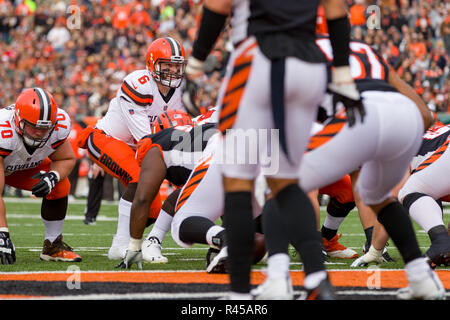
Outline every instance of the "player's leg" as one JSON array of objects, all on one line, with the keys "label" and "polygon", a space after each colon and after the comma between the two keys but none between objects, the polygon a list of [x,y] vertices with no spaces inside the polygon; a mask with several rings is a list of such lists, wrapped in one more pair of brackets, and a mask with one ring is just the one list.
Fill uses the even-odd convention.
[{"label": "player's leg", "polygon": [[338,241],[342,235],[337,235],[337,232],[340,226],[347,216],[355,206],[355,204],[350,177],[347,175],[336,182],[328,186],[319,189],[319,193],[329,195],[330,199],[327,205],[326,216],[321,229],[321,233],[325,249],[328,255],[335,258],[350,259],[355,258],[358,256],[357,252],[344,246]]},{"label": "player's leg", "polygon": [[[405,263],[405,269],[409,282],[409,287],[399,292],[399,298],[426,298],[435,299],[443,296],[443,288],[436,274],[432,272],[420,250],[414,230],[406,210],[391,193],[392,189],[401,181],[409,165],[410,161],[419,148],[422,140],[423,128],[422,118],[412,101],[399,94],[390,93],[378,94],[366,93],[364,96],[365,102],[368,106],[385,105],[396,105],[395,109],[379,108],[382,121],[385,129],[379,132],[379,147],[372,160],[363,164],[358,180],[357,189],[364,203],[372,208],[377,215],[377,219],[384,227],[399,251]],[[409,130],[402,130],[402,128],[409,128]],[[410,114],[409,118],[404,116]]]},{"label": "player's leg", "polygon": [[176,188],[173,192],[169,194],[164,202],[163,202],[161,210],[158,215],[154,224],[148,235],[143,242],[142,247],[142,254],[144,260],[152,263],[167,263],[168,261],[167,257],[163,256],[161,252],[161,248],[163,240],[168,232],[170,231],[171,225],[175,211],[175,206],[181,190],[181,188]]},{"label": "player's leg", "polygon": [[[41,206],[41,215],[45,230],[44,245],[40,256],[42,260],[77,262],[82,260],[81,256],[74,252],[67,244],[62,241],[62,231],[67,211],[68,201],[68,197],[70,189],[70,183],[67,177],[58,182],[49,194],[43,198]],[[18,171],[5,178],[5,183],[16,188],[26,190],[31,190],[36,181],[32,176],[42,170],[49,172],[51,161],[48,157],[38,167],[31,169],[22,171]]]},{"label": "player's leg", "polygon": [[418,166],[422,169],[413,173],[406,182],[399,193],[399,198],[409,213],[412,219],[418,223],[428,235],[431,241],[431,245],[426,254],[429,260],[430,264],[434,267],[441,264],[448,265],[450,262],[450,238],[443,220],[443,212],[438,200],[450,193],[450,184],[447,179],[442,177],[442,172],[447,172],[449,168],[450,158],[450,151],[446,144],[427,159],[425,160],[426,166]]}]

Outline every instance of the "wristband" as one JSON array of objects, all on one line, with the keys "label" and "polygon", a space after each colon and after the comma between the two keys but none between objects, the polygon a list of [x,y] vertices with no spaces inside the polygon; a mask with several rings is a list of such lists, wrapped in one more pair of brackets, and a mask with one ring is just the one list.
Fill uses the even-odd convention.
[{"label": "wristband", "polygon": [[227,19],[228,15],[219,14],[203,6],[203,11],[200,26],[198,30],[197,38],[193,45],[192,56],[196,58],[201,61],[205,61],[213,47],[224,27]]},{"label": "wristband", "polygon": [[57,178],[57,182],[61,181],[60,180],[60,176],[58,172],[53,170],[49,172],[53,172],[56,176]]},{"label": "wristband", "polygon": [[333,50],[333,66],[349,66],[350,44],[350,33],[351,29],[349,20],[347,16],[345,16],[340,18],[328,20],[327,21],[330,42]]},{"label": "wristband", "polygon": [[9,230],[8,227],[0,227],[0,232],[8,232],[9,234]]}]

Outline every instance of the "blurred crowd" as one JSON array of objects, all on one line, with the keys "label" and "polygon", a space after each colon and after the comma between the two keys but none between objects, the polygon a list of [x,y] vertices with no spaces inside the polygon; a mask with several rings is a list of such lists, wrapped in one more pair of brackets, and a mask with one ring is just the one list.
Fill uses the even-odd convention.
[{"label": "blurred crowd", "polygon": [[[107,1],[103,0],[79,1],[36,1],[0,0],[0,56],[1,60],[0,77],[0,106],[12,104],[23,87],[41,86],[53,93],[59,105],[78,118],[89,116],[99,117],[107,108],[110,100],[116,93],[125,75],[134,70],[145,68],[145,53],[152,40],[158,37],[168,35],[181,40],[189,57],[201,13],[201,0],[151,0]],[[353,36],[378,48],[389,63],[398,71],[402,78],[412,85],[428,104],[439,112],[448,112],[450,32],[449,2],[440,0],[348,0]],[[232,48],[229,39],[230,32],[227,28],[207,61],[207,81],[199,95],[202,106],[208,106],[214,104],[226,61]],[[380,15],[374,18],[368,11],[371,5],[378,5]],[[374,28],[368,28],[368,20]]]}]

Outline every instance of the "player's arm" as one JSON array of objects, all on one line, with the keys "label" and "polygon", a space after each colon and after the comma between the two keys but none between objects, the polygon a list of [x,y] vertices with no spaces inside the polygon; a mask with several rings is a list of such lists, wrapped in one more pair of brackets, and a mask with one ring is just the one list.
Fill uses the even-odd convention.
[{"label": "player's arm", "polygon": [[6,210],[3,198],[2,196],[5,183],[4,166],[3,161],[3,157],[0,157],[0,264],[14,264],[16,259],[14,246],[9,236],[9,232],[7,224],[6,215]]},{"label": "player's arm", "polygon": [[[165,179],[167,168],[162,156],[160,149],[157,147],[152,147],[146,154],[142,161],[141,166],[139,181],[133,201],[131,209],[130,222],[130,233],[132,240],[135,239],[136,243],[140,243],[146,224],[150,206],[158,193],[161,185]],[[130,248],[132,244],[130,240]]]},{"label": "player's arm", "polygon": [[333,55],[331,82],[328,87],[333,94],[333,105],[335,110],[338,102],[342,102],[346,109],[348,123],[351,127],[356,121],[356,112],[360,115],[362,123],[365,115],[365,112],[359,92],[351,75],[349,62],[350,50],[350,36],[351,28],[348,16],[347,3],[343,0],[321,0],[321,3],[324,8],[325,16],[327,22],[330,42],[332,47]]},{"label": "player's arm", "polygon": [[70,174],[74,167],[76,162],[76,158],[72,148],[69,141],[65,140],[49,157],[51,161],[50,170],[49,172],[41,171],[36,174],[31,178],[40,180],[32,187],[32,194],[38,197],[44,197],[51,192],[58,182],[66,178]]},{"label": "player's arm", "polygon": [[67,140],[59,146],[49,157],[52,161],[50,166],[50,170],[58,172],[60,180],[64,179],[70,174],[74,167],[76,162],[76,157],[71,146],[70,142]]},{"label": "player's arm", "polygon": [[414,102],[421,113],[424,123],[424,132],[431,127],[434,121],[433,117],[429,109],[425,103],[421,98],[410,85],[400,78],[400,77],[391,67],[388,77],[388,82],[401,93],[409,98]]},{"label": "player's arm", "polygon": [[197,82],[204,76],[204,63],[224,28],[227,19],[231,12],[232,6],[232,0],[205,0],[201,20],[196,39],[195,39],[191,56],[188,60],[185,72],[185,87],[182,98],[184,106],[191,116],[196,116],[200,114],[199,108],[196,104],[195,100],[197,88]]}]

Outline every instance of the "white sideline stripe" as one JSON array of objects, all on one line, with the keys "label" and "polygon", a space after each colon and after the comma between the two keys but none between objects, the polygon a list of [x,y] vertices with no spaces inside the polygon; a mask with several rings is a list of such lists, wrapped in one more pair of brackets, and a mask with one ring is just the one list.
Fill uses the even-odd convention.
[{"label": "white sideline stripe", "polygon": [[[214,292],[192,293],[162,293],[154,292],[152,293],[139,293],[117,294],[99,294],[77,295],[71,295],[47,297],[36,297],[29,299],[22,299],[25,300],[106,300],[129,299],[155,299],[159,300],[166,299],[188,299],[223,298],[227,296],[228,292]],[[375,289],[371,290],[358,290],[336,291],[336,295],[361,295],[368,296],[366,295],[379,296],[383,295],[396,296],[396,290],[390,291],[379,291]],[[303,295],[306,291],[299,290],[295,290],[294,295]],[[450,296],[448,292],[444,295]]]},{"label": "white sideline stripe", "polygon": [[[42,198],[36,198],[36,199],[29,197],[20,198],[14,197],[4,197],[3,200],[7,203],[33,203],[40,204],[42,200],[40,199]],[[82,204],[86,205],[87,201],[87,199],[81,199],[77,200],[78,199],[69,201],[69,204]],[[111,201],[102,200],[102,206],[105,205],[118,205],[118,201],[117,200]]]},{"label": "white sideline stripe", "polygon": [[[8,219],[12,218],[19,219],[42,219],[40,214],[39,213],[33,214],[26,214],[20,213],[8,212],[7,215]],[[119,219],[117,218],[105,216],[102,215],[98,216],[96,220],[99,221],[116,221]],[[65,220],[84,220],[84,215],[66,215]]]}]

